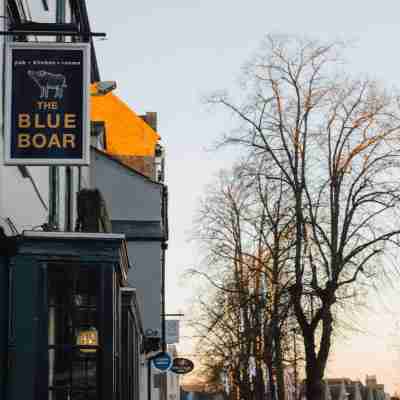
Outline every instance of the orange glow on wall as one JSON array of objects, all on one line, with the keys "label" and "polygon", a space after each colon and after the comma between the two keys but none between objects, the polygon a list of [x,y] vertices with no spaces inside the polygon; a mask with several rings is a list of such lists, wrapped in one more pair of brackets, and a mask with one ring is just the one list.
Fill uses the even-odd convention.
[{"label": "orange glow on wall", "polygon": [[[160,137],[157,133],[132,110],[117,96],[110,92],[105,95],[90,96],[91,100],[91,121],[104,121],[106,132],[106,149],[107,153],[117,155],[154,156],[156,144]],[[96,93],[95,84],[91,84],[91,94]]]}]

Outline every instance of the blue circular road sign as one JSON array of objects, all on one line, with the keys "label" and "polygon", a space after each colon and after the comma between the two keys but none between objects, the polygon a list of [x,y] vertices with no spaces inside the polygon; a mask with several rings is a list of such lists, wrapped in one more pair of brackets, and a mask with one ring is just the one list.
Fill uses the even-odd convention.
[{"label": "blue circular road sign", "polygon": [[161,371],[166,371],[170,369],[172,365],[173,361],[172,358],[169,353],[165,352],[162,352],[158,354],[153,358],[153,366]]}]

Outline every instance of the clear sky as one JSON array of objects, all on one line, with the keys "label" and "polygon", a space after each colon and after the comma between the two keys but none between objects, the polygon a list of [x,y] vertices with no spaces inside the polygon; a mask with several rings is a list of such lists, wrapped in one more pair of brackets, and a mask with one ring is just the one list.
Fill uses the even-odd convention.
[{"label": "clear sky", "polygon": [[[366,73],[383,80],[389,86],[400,85],[400,60],[398,47],[400,2],[392,0],[344,0],[328,1],[306,0],[302,1],[288,0],[271,1],[251,0],[242,1],[214,0],[118,0],[111,1],[87,0],[93,30],[108,33],[107,41],[96,40],[96,46],[102,80],[117,80],[119,94],[136,112],[157,111],[159,115],[159,131],[167,151],[167,178],[170,194],[170,242],[167,265],[167,312],[183,311],[192,292],[187,283],[182,284],[180,277],[183,272],[197,262],[195,249],[187,240],[196,204],[204,188],[218,169],[228,166],[233,157],[228,151],[214,153],[206,151],[228,123],[225,116],[209,112],[201,101],[202,96],[217,89],[234,88],[242,65],[257,48],[264,35],[268,33],[304,34],[317,38],[355,40],[354,48],[349,52],[349,70],[357,74]],[[365,334],[348,334],[348,339],[339,341],[328,370],[329,376],[357,378],[364,380],[366,374],[376,374],[391,392],[396,384],[400,386],[400,352],[395,348],[400,345],[399,322],[400,296],[386,290],[384,299],[379,300],[375,292],[366,300],[371,308],[363,313],[362,324]]]}]

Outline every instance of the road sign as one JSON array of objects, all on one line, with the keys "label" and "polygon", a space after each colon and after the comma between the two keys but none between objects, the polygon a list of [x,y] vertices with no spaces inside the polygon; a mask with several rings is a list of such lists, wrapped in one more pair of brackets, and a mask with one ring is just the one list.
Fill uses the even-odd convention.
[{"label": "road sign", "polygon": [[173,365],[172,363],[171,371],[177,374],[185,374],[191,372],[194,368],[194,364],[191,360],[184,358],[182,358],[178,357],[173,360]]},{"label": "road sign", "polygon": [[154,357],[153,358],[153,363],[154,367],[161,371],[166,371],[170,369],[173,363],[172,358],[169,353],[165,352],[161,352]]},{"label": "road sign", "polygon": [[172,344],[179,343],[179,320],[172,320],[168,319],[164,322],[166,322],[166,343],[168,344]]}]

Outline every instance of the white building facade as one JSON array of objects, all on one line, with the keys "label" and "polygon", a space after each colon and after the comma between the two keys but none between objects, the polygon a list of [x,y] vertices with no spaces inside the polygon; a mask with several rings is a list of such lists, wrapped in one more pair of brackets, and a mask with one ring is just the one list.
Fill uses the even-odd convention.
[{"label": "white building facade", "polygon": [[[122,206],[119,202],[126,193],[116,191],[112,187],[108,192],[104,181],[101,189],[105,189],[106,205],[110,205],[111,216],[114,220],[113,231],[124,234],[127,239],[127,248],[131,266],[127,281],[132,288],[136,289],[135,300],[142,330],[139,350],[140,365],[137,384],[139,387],[129,400],[147,400],[150,394],[151,400],[160,400],[162,388],[156,384],[159,374],[151,365],[144,351],[146,336],[158,339],[158,345],[151,354],[155,354],[160,349],[162,310],[161,304],[163,295],[161,289],[162,269],[165,265],[166,235],[165,217],[162,213],[164,190],[163,184],[146,179],[128,176],[129,197]],[[4,113],[0,111],[0,152],[2,159],[0,166],[0,225],[8,236],[21,234],[28,231],[43,231],[74,232],[78,218],[78,195],[82,190],[99,188],[100,178],[95,172],[102,166],[101,162],[87,166],[59,166],[5,165]],[[0,7],[5,18],[0,18],[0,30],[5,31],[11,27],[19,26],[32,21],[40,23],[74,23],[83,31],[90,31],[85,1],[79,0],[0,0]],[[121,215],[121,207],[125,205],[133,206],[136,191],[144,186],[148,189],[148,198],[143,199],[144,207],[137,205]],[[26,33],[22,40],[31,42],[64,40],[71,41],[71,37],[43,36]],[[168,374],[168,400],[177,400],[179,391],[178,378]],[[91,59],[90,74],[92,83],[100,81],[93,44],[89,41],[91,48]],[[7,42],[15,39],[15,36],[0,36],[0,44],[3,50]],[[3,78],[5,64],[4,51],[0,51],[0,73]],[[98,158],[102,158],[102,141],[94,137],[90,137],[100,152]],[[1,96],[0,110],[4,110],[4,96]],[[150,214],[146,217],[142,213],[150,209]],[[4,90],[1,78],[0,85],[3,94]],[[148,224],[143,228],[143,221]]]}]

